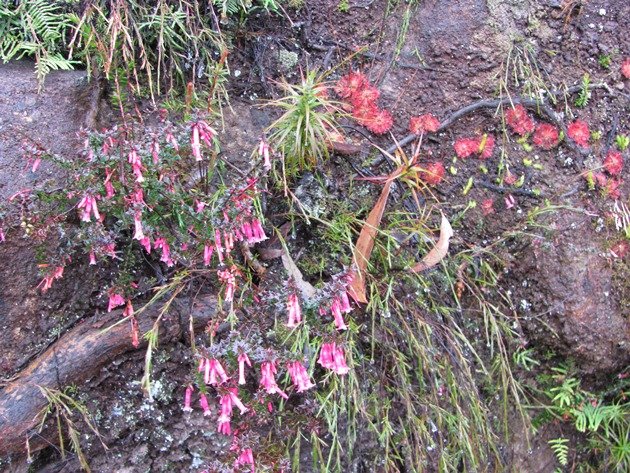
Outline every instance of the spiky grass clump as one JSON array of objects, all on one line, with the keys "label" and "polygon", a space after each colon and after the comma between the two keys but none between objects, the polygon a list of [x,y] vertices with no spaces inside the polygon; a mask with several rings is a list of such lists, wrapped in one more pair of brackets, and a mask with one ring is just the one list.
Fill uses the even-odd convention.
[{"label": "spiky grass clump", "polygon": [[294,85],[284,81],[279,84],[283,94],[281,98],[271,101],[269,105],[285,111],[269,128],[270,133],[268,138],[271,148],[281,156],[286,174],[292,176],[306,170],[312,170],[315,166],[328,158],[330,141],[333,134],[338,134],[335,115],[339,110],[334,102],[328,99],[327,86],[323,81],[323,77],[318,75],[316,71],[309,71],[303,76],[300,84]]}]

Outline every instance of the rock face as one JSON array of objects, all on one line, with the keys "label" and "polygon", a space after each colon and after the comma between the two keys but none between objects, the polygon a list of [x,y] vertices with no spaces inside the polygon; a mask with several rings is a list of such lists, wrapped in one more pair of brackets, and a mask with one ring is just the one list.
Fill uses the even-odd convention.
[{"label": "rock face", "polygon": [[599,374],[613,373],[630,364],[630,314],[623,314],[621,300],[623,296],[615,284],[615,269],[610,256],[605,249],[605,236],[596,232],[590,217],[566,211],[557,214],[552,234],[548,240],[535,240],[517,259],[517,265],[508,277],[513,283],[512,288],[530,340],[550,347],[560,355],[573,359],[586,373]]},{"label": "rock face", "polygon": [[[46,163],[42,164],[36,173],[31,173],[23,156],[22,143],[30,139],[51,152],[70,157],[76,154],[78,130],[83,126],[91,106],[86,98],[91,93],[83,72],[77,71],[52,73],[47,77],[44,90],[38,95],[32,62],[22,61],[0,65],[0,202],[4,203],[10,196],[24,189],[37,189],[47,185],[54,185],[59,173]],[[0,344],[3,348],[3,355],[0,361],[0,377],[8,376],[25,364],[30,357],[37,353],[61,333],[63,328],[71,322],[70,312],[77,312],[79,303],[85,309],[92,288],[87,284],[62,279],[56,291],[51,291],[44,296],[36,289],[39,279],[33,244],[25,239],[19,229],[6,230],[7,241],[0,245],[0,305]]]}]

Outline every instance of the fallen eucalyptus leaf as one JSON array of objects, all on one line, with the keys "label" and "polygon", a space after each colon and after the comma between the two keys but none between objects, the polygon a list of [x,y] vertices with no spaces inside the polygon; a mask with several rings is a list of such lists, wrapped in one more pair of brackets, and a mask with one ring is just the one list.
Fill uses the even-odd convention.
[{"label": "fallen eucalyptus leaf", "polygon": [[453,236],[453,230],[447,218],[442,214],[440,229],[440,235],[437,243],[422,260],[410,269],[412,271],[417,273],[431,268],[438,264],[448,253],[449,243],[450,238]]}]

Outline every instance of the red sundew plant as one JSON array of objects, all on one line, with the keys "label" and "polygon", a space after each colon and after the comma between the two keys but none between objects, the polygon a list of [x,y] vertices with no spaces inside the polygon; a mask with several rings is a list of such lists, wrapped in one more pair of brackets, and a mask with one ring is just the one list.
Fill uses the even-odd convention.
[{"label": "red sundew plant", "polygon": [[584,148],[589,148],[590,133],[588,125],[585,121],[581,120],[576,120],[570,124],[567,129],[567,133],[568,137],[572,139],[580,146]]},{"label": "red sundew plant", "polygon": [[546,150],[552,149],[558,145],[559,141],[559,133],[558,129],[554,126],[550,124],[546,123],[542,123],[537,126],[533,137],[533,141],[535,145]]},{"label": "red sundew plant", "polygon": [[440,122],[436,117],[431,114],[426,114],[416,117],[411,117],[409,125],[409,130],[416,135],[420,135],[426,133],[433,133],[437,132],[440,126]]},{"label": "red sundew plant", "polygon": [[445,169],[443,164],[439,162],[434,162],[428,164],[424,166],[424,170],[420,172],[420,177],[423,181],[429,185],[435,185],[439,184],[442,180],[445,174]]},{"label": "red sundew plant", "polygon": [[624,162],[622,154],[618,151],[610,150],[604,160],[603,164],[604,168],[609,174],[613,176],[617,176],[621,174],[623,167]]},{"label": "red sundew plant", "polygon": [[524,107],[520,103],[513,108],[510,108],[505,115],[507,124],[512,130],[515,133],[522,136],[526,135],[534,131],[535,127],[534,120],[529,115]]},{"label": "red sundew plant", "polygon": [[471,156],[477,154],[480,159],[487,159],[491,157],[494,150],[495,143],[495,139],[493,135],[485,134],[481,136],[472,138],[462,138],[457,140],[454,145],[455,152],[459,158],[466,158]]},{"label": "red sundew plant", "polygon": [[358,72],[351,72],[342,77],[336,84],[334,88],[335,91],[338,96],[344,99],[350,99],[355,93],[370,83],[363,73],[356,71]]},{"label": "red sundew plant", "polygon": [[370,84],[366,77],[362,73],[356,72],[352,72],[339,79],[334,89],[341,98],[349,100],[351,107],[353,118],[360,124],[375,134],[383,134],[389,131],[393,125],[393,118],[390,112],[378,107],[377,102],[380,94],[378,90]]}]

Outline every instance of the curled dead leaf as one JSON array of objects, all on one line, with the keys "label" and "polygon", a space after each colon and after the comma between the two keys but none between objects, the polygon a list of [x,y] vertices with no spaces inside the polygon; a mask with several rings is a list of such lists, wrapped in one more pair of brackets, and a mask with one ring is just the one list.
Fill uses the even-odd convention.
[{"label": "curled dead leaf", "polygon": [[440,229],[440,235],[438,241],[434,247],[426,254],[422,260],[410,269],[413,272],[420,272],[431,268],[438,264],[448,253],[450,239],[453,235],[453,230],[447,218],[442,214]]}]

